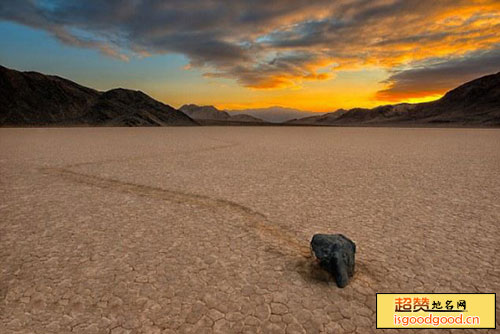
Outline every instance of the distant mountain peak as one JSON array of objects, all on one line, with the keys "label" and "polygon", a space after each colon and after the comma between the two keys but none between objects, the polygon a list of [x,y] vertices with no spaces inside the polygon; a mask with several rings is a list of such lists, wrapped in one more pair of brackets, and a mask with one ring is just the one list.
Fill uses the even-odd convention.
[{"label": "distant mountain peak", "polygon": [[217,108],[211,105],[203,105],[189,104],[185,104],[178,109],[181,110],[197,110],[202,109],[207,111],[220,112]]},{"label": "distant mountain peak", "polygon": [[256,117],[244,114],[232,115],[225,111],[220,110],[211,105],[199,106],[195,104],[187,104],[182,106],[179,110],[180,110],[196,120],[226,121],[229,122],[249,122],[258,123],[263,121]]},{"label": "distant mountain peak", "polygon": [[278,106],[270,106],[272,107],[256,108],[249,109],[231,110],[227,110],[228,113],[232,115],[245,114],[253,116],[261,119],[268,122],[277,123],[281,123],[292,119],[301,118],[305,116],[309,116],[322,114],[323,113],[318,113],[300,110],[286,107]]},{"label": "distant mountain peak", "polygon": [[187,104],[178,109],[180,110],[189,116],[194,119],[203,120],[226,120],[230,118],[230,115],[223,111],[219,110],[213,106],[209,105],[199,106],[195,104]]}]

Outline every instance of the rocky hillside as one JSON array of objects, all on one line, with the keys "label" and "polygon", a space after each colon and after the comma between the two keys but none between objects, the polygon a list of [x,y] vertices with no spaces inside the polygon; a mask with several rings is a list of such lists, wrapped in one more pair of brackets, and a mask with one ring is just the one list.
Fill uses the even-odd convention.
[{"label": "rocky hillside", "polygon": [[139,91],[123,89],[115,89],[105,92],[100,92],[77,84],[71,81],[55,76],[46,75],[35,72],[20,72],[0,66],[0,126],[147,126],[184,125],[198,125],[195,121],[183,113],[169,106],[159,102]]},{"label": "rocky hillside", "polygon": [[197,124],[193,120],[183,113],[169,106],[157,101],[140,91],[135,91],[119,88],[102,93],[92,106],[89,113],[84,116],[89,124],[105,124],[111,126],[158,126],[181,125],[193,125]]},{"label": "rocky hillside", "polygon": [[470,126],[500,126],[500,73],[476,79],[451,90],[440,99],[432,102],[416,104],[403,104],[380,106],[372,109],[356,108],[348,110],[341,110],[323,115],[297,119],[287,122],[287,124],[306,125],[371,125],[398,124],[407,125],[444,124]]}]

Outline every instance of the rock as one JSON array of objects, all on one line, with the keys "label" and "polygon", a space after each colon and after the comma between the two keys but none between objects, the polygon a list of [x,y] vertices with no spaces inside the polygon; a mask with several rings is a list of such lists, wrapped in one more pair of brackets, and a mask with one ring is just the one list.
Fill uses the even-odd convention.
[{"label": "rock", "polygon": [[313,236],[311,243],[311,248],[321,267],[327,271],[335,277],[337,285],[342,288],[348,284],[349,278],[353,276],[355,265],[355,255],[356,247],[355,243],[343,235],[341,234],[334,234],[330,235],[324,234],[317,234]]}]

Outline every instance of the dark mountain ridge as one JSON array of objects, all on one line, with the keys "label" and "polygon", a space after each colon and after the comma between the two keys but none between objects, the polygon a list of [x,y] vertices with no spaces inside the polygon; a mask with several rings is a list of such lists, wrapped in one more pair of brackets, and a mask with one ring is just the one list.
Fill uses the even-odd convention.
[{"label": "dark mountain ridge", "polygon": [[[210,125],[268,125],[272,124],[250,115],[222,111],[212,106],[185,105],[179,111],[150,97],[142,92],[119,88],[103,92],[88,88],[58,76],[46,75],[36,72],[21,72],[0,66],[0,126],[143,126]],[[373,108],[356,108],[348,110],[338,110],[334,112],[287,121],[281,125],[317,125],[362,126],[397,125],[408,126],[417,125],[486,126],[500,126],[500,72],[470,81],[446,93],[441,99],[427,103],[386,105]]]},{"label": "dark mountain ridge", "polygon": [[287,124],[304,125],[393,125],[399,124],[403,125],[448,124],[460,126],[500,126],[500,73],[485,76],[466,83],[446,93],[441,99],[430,102],[415,104],[402,103],[402,104],[379,106],[371,109],[361,108],[356,108],[348,110],[341,110],[320,116],[315,116],[292,120]]},{"label": "dark mountain ridge", "polygon": [[88,88],[58,76],[46,75],[36,72],[21,72],[0,66],[0,126],[69,126],[73,125],[104,126],[154,126],[177,125],[198,125],[198,123],[180,111],[153,99],[142,92],[119,88],[103,92]]}]

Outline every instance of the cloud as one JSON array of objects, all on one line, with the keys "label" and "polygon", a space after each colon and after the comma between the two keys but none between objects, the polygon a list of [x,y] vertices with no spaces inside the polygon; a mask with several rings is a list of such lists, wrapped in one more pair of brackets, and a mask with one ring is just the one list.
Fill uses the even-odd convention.
[{"label": "cloud", "polygon": [[291,52],[280,52],[275,54],[267,61],[263,61],[256,64],[241,64],[235,67],[229,67],[216,72],[206,73],[206,77],[222,77],[229,78],[234,77],[234,72],[238,73],[237,80],[243,86],[260,89],[264,89],[284,87],[291,87],[296,85],[297,80],[325,80],[332,77],[332,72],[321,72],[320,70],[326,68],[331,64],[330,60],[318,53],[293,51]]},{"label": "cloud", "polygon": [[353,0],[326,1],[322,0],[231,0],[168,0],[5,0],[0,3],[0,19],[12,21],[47,31],[62,42],[73,46],[96,49],[106,55],[124,60],[156,54],[177,53],[185,55],[190,61],[188,68],[197,68],[207,76],[230,78],[247,87],[268,89],[295,86],[306,80],[325,80],[333,77],[333,63],[336,69],[352,69],[370,66],[391,70],[432,59],[453,59],[477,52],[491,49],[500,43],[500,3],[495,0]]},{"label": "cloud", "polygon": [[446,93],[444,92],[463,83],[484,75],[500,72],[500,47],[485,51],[473,52],[464,56],[448,59],[432,59],[419,64],[415,64],[413,68],[396,71],[385,81],[390,87],[377,92],[377,99],[384,101],[398,101],[407,98],[416,98]]}]

